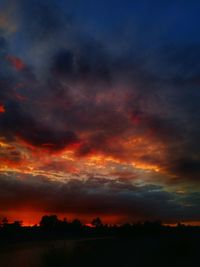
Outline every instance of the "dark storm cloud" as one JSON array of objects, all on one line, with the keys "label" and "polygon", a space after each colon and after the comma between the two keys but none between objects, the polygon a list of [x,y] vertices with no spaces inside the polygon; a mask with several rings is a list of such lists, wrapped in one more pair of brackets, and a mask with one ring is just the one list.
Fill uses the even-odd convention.
[{"label": "dark storm cloud", "polygon": [[79,142],[78,138],[74,132],[65,130],[59,131],[44,125],[40,122],[35,120],[28,114],[22,110],[21,110],[19,105],[15,103],[10,103],[5,106],[8,110],[4,116],[2,116],[1,123],[1,131],[8,137],[13,138],[18,137],[16,138],[21,138],[34,146],[46,148],[53,151],[62,149],[68,145],[75,144]]},{"label": "dark storm cloud", "polygon": [[78,214],[92,215],[96,214],[103,215],[108,215],[125,216],[128,220],[146,219],[161,219],[165,221],[172,222],[183,220],[199,220],[199,193],[179,195],[175,193],[170,193],[166,191],[162,187],[153,185],[140,186],[136,186],[124,180],[111,181],[106,179],[92,178],[86,181],[72,180],[66,183],[57,182],[50,181],[40,177],[34,177],[28,176],[21,179],[12,178],[12,177],[1,176],[0,185],[0,196],[1,210],[11,210],[15,208],[33,209],[39,207],[43,212],[58,213],[67,213],[74,212]]},{"label": "dark storm cloud", "polygon": [[52,68],[53,72],[54,72],[59,75],[62,75],[67,78],[67,77],[72,75],[74,71],[74,56],[72,52],[67,50],[63,50],[58,52],[56,56],[55,54],[53,65]]},{"label": "dark storm cloud", "polygon": [[192,158],[187,157],[189,158],[180,158],[175,161],[172,162],[170,166],[170,170],[175,173],[178,173],[182,179],[184,177],[191,179],[189,180],[198,181],[200,178],[200,160],[198,159],[194,159],[191,157]]},{"label": "dark storm cloud", "polygon": [[1,57],[2,55],[7,48],[7,43],[4,37],[2,35],[0,38],[0,45]]},{"label": "dark storm cloud", "polygon": [[33,0],[29,1],[23,0],[18,0],[18,12],[20,24],[28,38],[30,38],[30,41],[40,42],[46,40],[50,40],[56,37],[65,25],[66,24],[70,23],[69,18],[65,17],[63,12],[58,6],[54,0],[47,1]]},{"label": "dark storm cloud", "polygon": [[[0,44],[2,63],[0,67],[0,104],[5,105],[6,113],[0,115],[0,126],[1,134],[13,140],[17,136],[34,146],[43,148],[47,147],[53,151],[62,149],[71,144],[80,144],[76,155],[83,156],[96,152],[119,157],[126,153],[116,140],[125,139],[132,134],[133,138],[145,134],[155,142],[160,142],[165,146],[167,158],[165,162],[161,162],[154,154],[150,159],[143,146],[144,154],[140,157],[147,162],[157,163],[170,172],[190,178],[194,172],[197,181],[198,164],[188,159],[186,164],[182,159],[190,157],[198,161],[200,148],[198,140],[199,134],[197,129],[199,120],[199,88],[198,79],[200,72],[200,67],[198,59],[200,52],[198,45],[189,44],[185,45],[180,43],[169,46],[158,43],[162,47],[156,48],[131,46],[124,51],[114,52],[106,46],[106,40],[97,41],[94,37],[81,31],[82,27],[75,20],[69,20],[70,8],[65,13],[56,1],[21,1],[17,1],[16,23],[19,28],[13,39],[7,39],[2,32]],[[20,54],[15,56],[25,64],[25,68],[16,70],[11,61],[7,60],[15,49]],[[130,34],[130,43],[138,41],[136,35]]]}]

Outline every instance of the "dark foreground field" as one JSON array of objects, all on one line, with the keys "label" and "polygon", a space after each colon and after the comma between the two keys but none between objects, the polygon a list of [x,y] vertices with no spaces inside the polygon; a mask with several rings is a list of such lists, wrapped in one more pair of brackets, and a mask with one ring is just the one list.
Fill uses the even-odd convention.
[{"label": "dark foreground field", "polygon": [[86,238],[70,240],[70,239],[42,241],[23,242],[6,244],[1,246],[0,257],[0,267],[71,267],[75,266],[100,267],[105,266],[124,267],[128,266],[137,267],[149,266],[168,267],[195,267],[200,266],[200,261],[199,257],[200,249],[200,235],[182,234],[176,234],[164,235],[142,235],[129,238],[130,237],[110,237]]}]

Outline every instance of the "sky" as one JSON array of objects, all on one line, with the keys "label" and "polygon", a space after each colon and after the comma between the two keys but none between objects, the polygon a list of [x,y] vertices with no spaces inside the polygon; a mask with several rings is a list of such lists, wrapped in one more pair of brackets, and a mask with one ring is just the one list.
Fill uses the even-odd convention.
[{"label": "sky", "polygon": [[26,225],[36,223],[43,214],[57,214],[70,220],[77,217],[87,224],[95,217],[100,216],[105,223],[119,223],[159,219],[166,223],[186,222],[200,224],[200,129],[199,125],[200,117],[200,46],[199,23],[200,2],[178,0],[170,1],[148,1],[62,0],[0,0],[0,219],[6,217],[10,220],[22,219]]}]

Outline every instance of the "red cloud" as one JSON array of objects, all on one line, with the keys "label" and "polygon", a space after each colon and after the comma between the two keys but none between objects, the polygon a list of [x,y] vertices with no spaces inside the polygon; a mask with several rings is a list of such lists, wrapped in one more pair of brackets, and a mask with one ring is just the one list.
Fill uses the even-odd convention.
[{"label": "red cloud", "polygon": [[8,54],[7,59],[14,68],[19,71],[23,70],[26,66],[24,62],[19,58],[15,56],[11,55],[9,55]]},{"label": "red cloud", "polygon": [[5,108],[1,103],[0,105],[0,113],[4,113],[5,112]]}]

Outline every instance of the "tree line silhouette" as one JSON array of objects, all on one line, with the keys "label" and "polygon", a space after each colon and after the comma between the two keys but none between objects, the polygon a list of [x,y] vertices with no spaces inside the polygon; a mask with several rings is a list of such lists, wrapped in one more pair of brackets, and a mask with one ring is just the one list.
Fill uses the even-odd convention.
[{"label": "tree line silhouette", "polygon": [[79,219],[75,219],[70,222],[65,218],[61,220],[55,215],[45,215],[40,219],[39,225],[29,226],[23,226],[22,221],[16,221],[9,223],[6,218],[2,219],[0,223],[0,240],[20,240],[39,239],[64,238],[100,237],[111,236],[131,237],[139,235],[155,234],[184,233],[186,232],[191,233],[200,232],[200,226],[189,226],[179,223],[174,227],[167,225],[162,224],[160,220],[153,221],[149,221],[134,223],[127,223],[119,225],[104,224],[99,217],[93,219],[90,225],[86,225],[82,223]]}]

